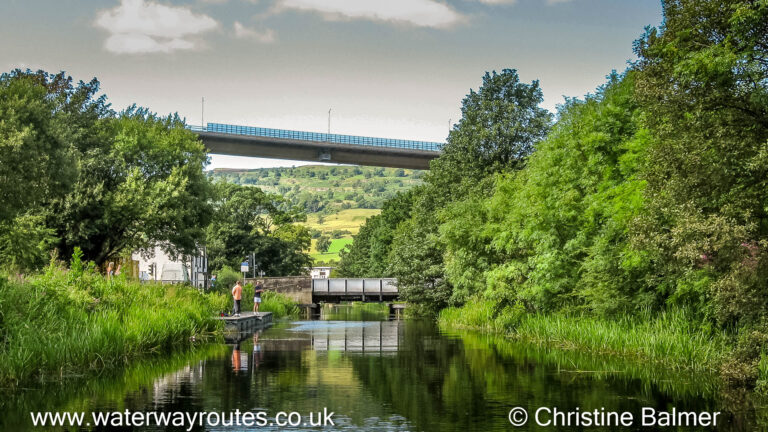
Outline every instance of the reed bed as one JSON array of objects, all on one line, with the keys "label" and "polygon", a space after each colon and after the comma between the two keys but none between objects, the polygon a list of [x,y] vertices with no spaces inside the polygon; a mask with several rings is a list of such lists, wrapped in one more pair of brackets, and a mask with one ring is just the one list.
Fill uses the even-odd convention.
[{"label": "reed bed", "polygon": [[540,345],[569,350],[580,350],[591,353],[619,356],[657,364],[673,369],[716,372],[733,348],[729,342],[733,337],[725,332],[708,330],[698,322],[684,309],[670,310],[653,314],[648,311],[614,319],[600,318],[584,314],[528,314],[520,307],[509,307],[498,311],[491,302],[476,301],[459,308],[449,308],[442,311],[437,319],[443,328],[466,328],[507,333],[510,337]]},{"label": "reed bed", "polygon": [[185,286],[148,283],[144,284],[118,277],[107,280],[92,268],[85,268],[77,262],[71,270],[55,267],[49,268],[45,273],[20,280],[0,276],[0,386],[16,386],[31,380],[46,381],[95,372],[108,368],[126,366],[132,359],[155,354],[166,353],[195,344],[207,336],[217,334],[222,324],[214,318],[217,312],[226,309],[227,298],[219,294],[204,294]]}]

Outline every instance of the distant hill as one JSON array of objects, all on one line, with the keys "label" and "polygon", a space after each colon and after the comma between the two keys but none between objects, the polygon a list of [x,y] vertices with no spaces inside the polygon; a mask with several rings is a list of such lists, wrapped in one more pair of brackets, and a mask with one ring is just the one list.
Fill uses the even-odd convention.
[{"label": "distant hill", "polygon": [[[385,201],[399,192],[407,190],[416,185],[420,184],[424,171],[404,169],[355,166],[302,166],[289,168],[263,168],[246,170],[236,169],[216,169],[208,173],[210,177],[242,185],[256,186],[268,192],[281,194],[293,204],[302,207],[308,215],[307,225],[312,229],[314,238],[311,253],[317,263],[328,263],[338,260],[338,251],[351,241],[351,236],[356,233],[367,217],[377,214]],[[315,249],[316,239],[321,235],[328,235],[333,239],[328,253],[320,253]]]}]

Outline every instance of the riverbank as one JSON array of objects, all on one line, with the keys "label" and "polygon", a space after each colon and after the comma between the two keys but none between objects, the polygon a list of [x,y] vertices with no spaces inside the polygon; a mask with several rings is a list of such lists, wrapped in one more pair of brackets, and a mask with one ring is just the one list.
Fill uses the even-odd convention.
[{"label": "riverbank", "polygon": [[[262,301],[259,307],[259,312],[271,312],[274,319],[291,318],[298,318],[300,310],[297,302],[280,293],[269,291],[264,291],[261,297]],[[249,283],[244,286],[242,295],[241,306],[242,311],[253,311],[254,285]],[[231,299],[229,299],[228,311],[232,309]],[[223,295],[229,295],[228,292]]]},{"label": "riverbank", "polygon": [[118,277],[107,280],[91,268],[74,261],[71,270],[51,267],[45,273],[18,280],[0,276],[0,386],[14,387],[29,381],[46,381],[57,380],[124,366],[134,359],[186,348],[209,336],[216,336],[221,330],[222,323],[214,318],[219,312],[228,308],[227,298],[220,294],[203,294],[192,288],[178,285],[144,284]]},{"label": "riverbank", "polygon": [[626,316],[613,320],[585,315],[569,315],[561,313],[547,314],[529,314],[520,307],[510,307],[497,312],[492,302],[476,301],[459,308],[446,308],[439,314],[438,321],[442,329],[472,329],[504,333],[513,338],[532,343],[564,350],[577,350],[601,355],[614,356],[645,362],[650,362],[672,370],[685,370],[697,372],[720,372],[724,363],[734,350],[733,342],[734,336],[723,331],[706,331],[692,320],[685,310],[670,311],[652,315],[648,313],[630,317]]}]

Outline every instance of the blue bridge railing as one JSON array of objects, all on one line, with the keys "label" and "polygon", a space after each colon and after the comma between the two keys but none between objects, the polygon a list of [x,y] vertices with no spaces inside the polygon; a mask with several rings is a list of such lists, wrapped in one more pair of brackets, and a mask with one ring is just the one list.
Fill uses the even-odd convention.
[{"label": "blue bridge railing", "polygon": [[207,126],[186,126],[193,131],[204,131],[218,133],[264,137],[279,138],[308,141],[369,146],[432,151],[440,151],[444,144],[436,142],[421,141],[381,138],[336,134],[319,133],[288,130],[234,125],[215,123],[207,123]]}]

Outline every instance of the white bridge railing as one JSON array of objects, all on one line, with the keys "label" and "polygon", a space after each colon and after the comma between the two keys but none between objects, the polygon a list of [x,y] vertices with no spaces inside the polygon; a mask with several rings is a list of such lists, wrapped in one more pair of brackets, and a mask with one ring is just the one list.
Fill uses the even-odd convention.
[{"label": "white bridge railing", "polygon": [[327,279],[312,279],[312,289],[313,295],[324,296],[322,295],[335,296],[341,296],[348,295],[352,296],[367,295],[385,295],[390,296],[398,294],[397,283],[397,279],[393,278],[329,278]]}]

